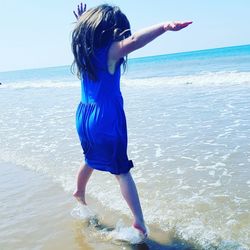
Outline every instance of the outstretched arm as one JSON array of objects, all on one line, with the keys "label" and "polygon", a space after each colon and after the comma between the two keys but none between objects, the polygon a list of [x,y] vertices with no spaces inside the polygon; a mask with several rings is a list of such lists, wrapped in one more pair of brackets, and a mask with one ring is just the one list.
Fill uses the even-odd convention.
[{"label": "outstretched arm", "polygon": [[141,48],[153,40],[167,31],[178,31],[186,27],[192,23],[193,22],[182,22],[176,21],[174,22],[164,23],[152,26],[139,31],[135,33],[129,37],[123,40],[118,42],[114,42],[111,47],[109,53],[109,59],[112,61],[117,61],[121,58],[122,58],[128,54],[140,48]]}]

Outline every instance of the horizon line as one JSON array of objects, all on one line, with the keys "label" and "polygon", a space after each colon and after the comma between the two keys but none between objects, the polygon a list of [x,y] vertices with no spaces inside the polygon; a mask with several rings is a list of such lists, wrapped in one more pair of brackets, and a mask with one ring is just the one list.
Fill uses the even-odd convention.
[{"label": "horizon line", "polygon": [[[217,47],[205,49],[199,49],[195,50],[185,51],[170,53],[162,54],[158,54],[146,56],[133,57],[128,59],[129,60],[140,59],[138,60],[151,57],[155,57],[169,55],[175,55],[185,53],[197,52],[204,51],[219,49],[234,47],[237,47],[250,46],[250,44],[242,44],[240,45],[234,45],[222,47]],[[19,71],[34,70],[45,69],[61,67],[67,67],[71,65],[72,64],[68,64],[66,65],[62,65],[48,66],[44,66],[32,68],[28,68],[18,69],[2,71],[0,71],[0,75],[2,73],[14,72]]]},{"label": "horizon line", "polygon": [[233,45],[222,47],[217,47],[205,49],[201,49],[186,51],[177,52],[162,54],[158,54],[147,56],[143,56],[129,58],[132,59],[142,59],[150,57],[155,57],[169,55],[174,55],[186,53],[198,52],[205,51],[220,49],[229,48],[237,47],[250,46],[250,42],[249,44]]}]

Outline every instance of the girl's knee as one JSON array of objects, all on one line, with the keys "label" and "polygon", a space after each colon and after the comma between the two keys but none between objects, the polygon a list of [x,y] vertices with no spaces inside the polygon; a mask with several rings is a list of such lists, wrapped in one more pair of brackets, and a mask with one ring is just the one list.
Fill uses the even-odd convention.
[{"label": "girl's knee", "polygon": [[120,179],[120,175],[116,174],[114,174],[112,175],[116,177],[115,178],[119,181]]},{"label": "girl's knee", "polygon": [[131,176],[129,170],[127,173],[115,174],[113,175],[115,176],[117,180],[119,180],[127,178]]}]

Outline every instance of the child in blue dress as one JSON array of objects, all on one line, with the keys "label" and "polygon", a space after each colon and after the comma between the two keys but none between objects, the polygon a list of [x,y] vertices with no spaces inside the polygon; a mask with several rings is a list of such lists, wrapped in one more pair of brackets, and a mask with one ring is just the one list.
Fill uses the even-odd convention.
[{"label": "child in blue dress", "polygon": [[105,4],[86,10],[86,5],[78,5],[78,11],[74,13],[77,19],[77,22],[72,34],[72,49],[74,56],[74,65],[76,66],[78,75],[81,80],[81,100],[76,113],[76,125],[78,134],[85,157],[85,164],[80,167],[77,176],[77,186],[74,195],[77,200],[84,205],[86,205],[85,194],[86,185],[94,169],[109,172],[115,176],[120,185],[121,192],[129,207],[134,217],[133,226],[136,229],[145,237],[147,237],[147,232],[139,199],[136,187],[130,172],[133,165],[132,161],[128,159],[127,152],[127,133],[126,120],[123,107],[123,100],[120,88],[120,71],[121,65],[126,66],[126,58],[128,54],[144,46],[167,31],[179,31],[193,22],[168,22],[155,25],[131,34],[130,28],[130,24],[127,18],[118,7]]}]

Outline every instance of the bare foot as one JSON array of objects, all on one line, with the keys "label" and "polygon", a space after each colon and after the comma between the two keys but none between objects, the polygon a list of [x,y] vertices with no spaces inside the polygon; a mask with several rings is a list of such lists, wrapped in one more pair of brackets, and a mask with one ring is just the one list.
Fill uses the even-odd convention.
[{"label": "bare foot", "polygon": [[136,230],[137,229],[146,239],[148,237],[148,233],[145,225],[143,224],[145,223],[140,224],[138,223],[134,223],[133,226]]},{"label": "bare foot", "polygon": [[79,191],[75,191],[73,194],[73,195],[77,200],[80,204],[84,205],[88,205],[87,204],[85,200],[85,196],[84,198],[83,193],[82,195]]}]

